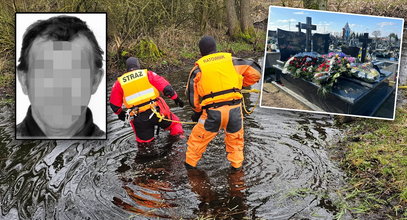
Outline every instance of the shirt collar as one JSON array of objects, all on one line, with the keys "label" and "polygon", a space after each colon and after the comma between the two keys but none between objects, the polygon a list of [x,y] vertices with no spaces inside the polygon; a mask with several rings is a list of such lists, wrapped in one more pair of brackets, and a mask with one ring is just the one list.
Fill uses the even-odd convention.
[{"label": "shirt collar", "polygon": [[[24,132],[27,136],[40,137],[47,137],[35,121],[33,117],[32,116],[31,105],[28,109],[27,114],[23,122],[26,132]],[[82,129],[72,136],[72,138],[79,137],[87,137],[92,136],[96,128],[96,126],[93,122],[93,116],[91,110],[87,107],[86,114],[86,119],[85,124]]]}]

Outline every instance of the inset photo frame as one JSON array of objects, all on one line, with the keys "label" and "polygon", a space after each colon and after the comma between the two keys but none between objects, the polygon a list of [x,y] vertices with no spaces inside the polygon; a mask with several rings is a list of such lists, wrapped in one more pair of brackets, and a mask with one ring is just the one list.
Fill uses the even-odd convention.
[{"label": "inset photo frame", "polygon": [[401,49],[403,34],[404,19],[313,10],[293,8],[270,6],[268,19],[267,40],[265,47],[265,53],[261,99],[260,107],[290,110],[361,117],[391,120],[395,118],[396,101],[399,76]]},{"label": "inset photo frame", "polygon": [[106,61],[107,13],[15,13],[16,26],[16,108],[16,139],[106,139]]}]

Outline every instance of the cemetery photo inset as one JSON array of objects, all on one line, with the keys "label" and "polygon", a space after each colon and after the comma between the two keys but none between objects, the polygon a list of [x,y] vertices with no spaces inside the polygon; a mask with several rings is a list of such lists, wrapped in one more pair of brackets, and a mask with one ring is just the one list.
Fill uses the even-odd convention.
[{"label": "cemetery photo inset", "polygon": [[269,11],[265,57],[261,98],[261,107],[339,114],[384,119],[394,119],[400,61],[401,45],[404,19],[311,10],[271,6]]}]

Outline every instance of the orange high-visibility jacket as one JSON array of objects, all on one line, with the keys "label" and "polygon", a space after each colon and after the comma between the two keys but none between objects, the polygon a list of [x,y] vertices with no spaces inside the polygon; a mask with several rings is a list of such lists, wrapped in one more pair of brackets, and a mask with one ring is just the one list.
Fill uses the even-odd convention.
[{"label": "orange high-visibility jacket", "polygon": [[202,107],[209,104],[240,99],[243,97],[239,91],[243,86],[249,86],[257,82],[261,77],[261,70],[259,65],[253,61],[237,58],[233,58],[230,53],[215,53],[203,57],[196,62],[194,67],[190,73],[186,90],[186,95],[194,111],[198,112],[202,111]]},{"label": "orange high-visibility jacket", "polygon": [[204,74],[201,74],[201,80],[197,84],[198,92],[202,98],[200,105],[204,106],[211,103],[217,103],[225,101],[234,100],[232,99],[238,100],[242,98],[242,94],[239,92],[242,87],[243,79],[242,75],[238,73],[233,66],[232,57],[230,53],[215,53],[203,57],[196,62],[201,70]]}]

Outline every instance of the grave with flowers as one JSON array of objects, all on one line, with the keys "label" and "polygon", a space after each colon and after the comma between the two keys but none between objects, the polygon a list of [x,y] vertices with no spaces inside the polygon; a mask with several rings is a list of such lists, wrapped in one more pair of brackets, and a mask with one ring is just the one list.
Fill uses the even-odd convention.
[{"label": "grave with flowers", "polygon": [[[374,60],[369,60],[366,56],[368,47],[372,40],[367,33],[360,35],[357,49],[361,51],[360,55],[355,57],[345,53],[341,49],[349,53],[355,53],[351,47],[336,48],[330,44],[333,41],[330,34],[312,34],[312,30],[316,30],[316,25],[313,25],[311,17],[306,17],[306,23],[297,23],[298,31],[293,32],[285,30],[277,29],[278,48],[280,54],[280,58],[272,64],[266,58],[266,68],[271,66],[274,74],[274,81],[288,89],[314,105],[326,112],[368,116],[374,116],[376,112],[390,96],[394,96],[395,85],[391,82],[395,80],[395,72],[385,70]],[[306,33],[301,32],[301,29],[306,29]],[[334,51],[328,49],[334,47]],[[385,117],[391,118],[391,114]]]},{"label": "grave with flowers", "polygon": [[321,55],[311,52],[304,52],[293,56],[285,62],[283,66],[276,66],[276,70],[282,73],[280,79],[282,84],[289,89],[298,94],[325,111],[335,113],[343,113],[347,114],[369,116],[373,115],[380,106],[391,94],[394,90],[394,85],[389,85],[389,78],[393,72],[383,71],[381,75],[372,63],[357,63],[357,58],[351,57],[341,53],[336,53],[332,52],[326,55]]}]

